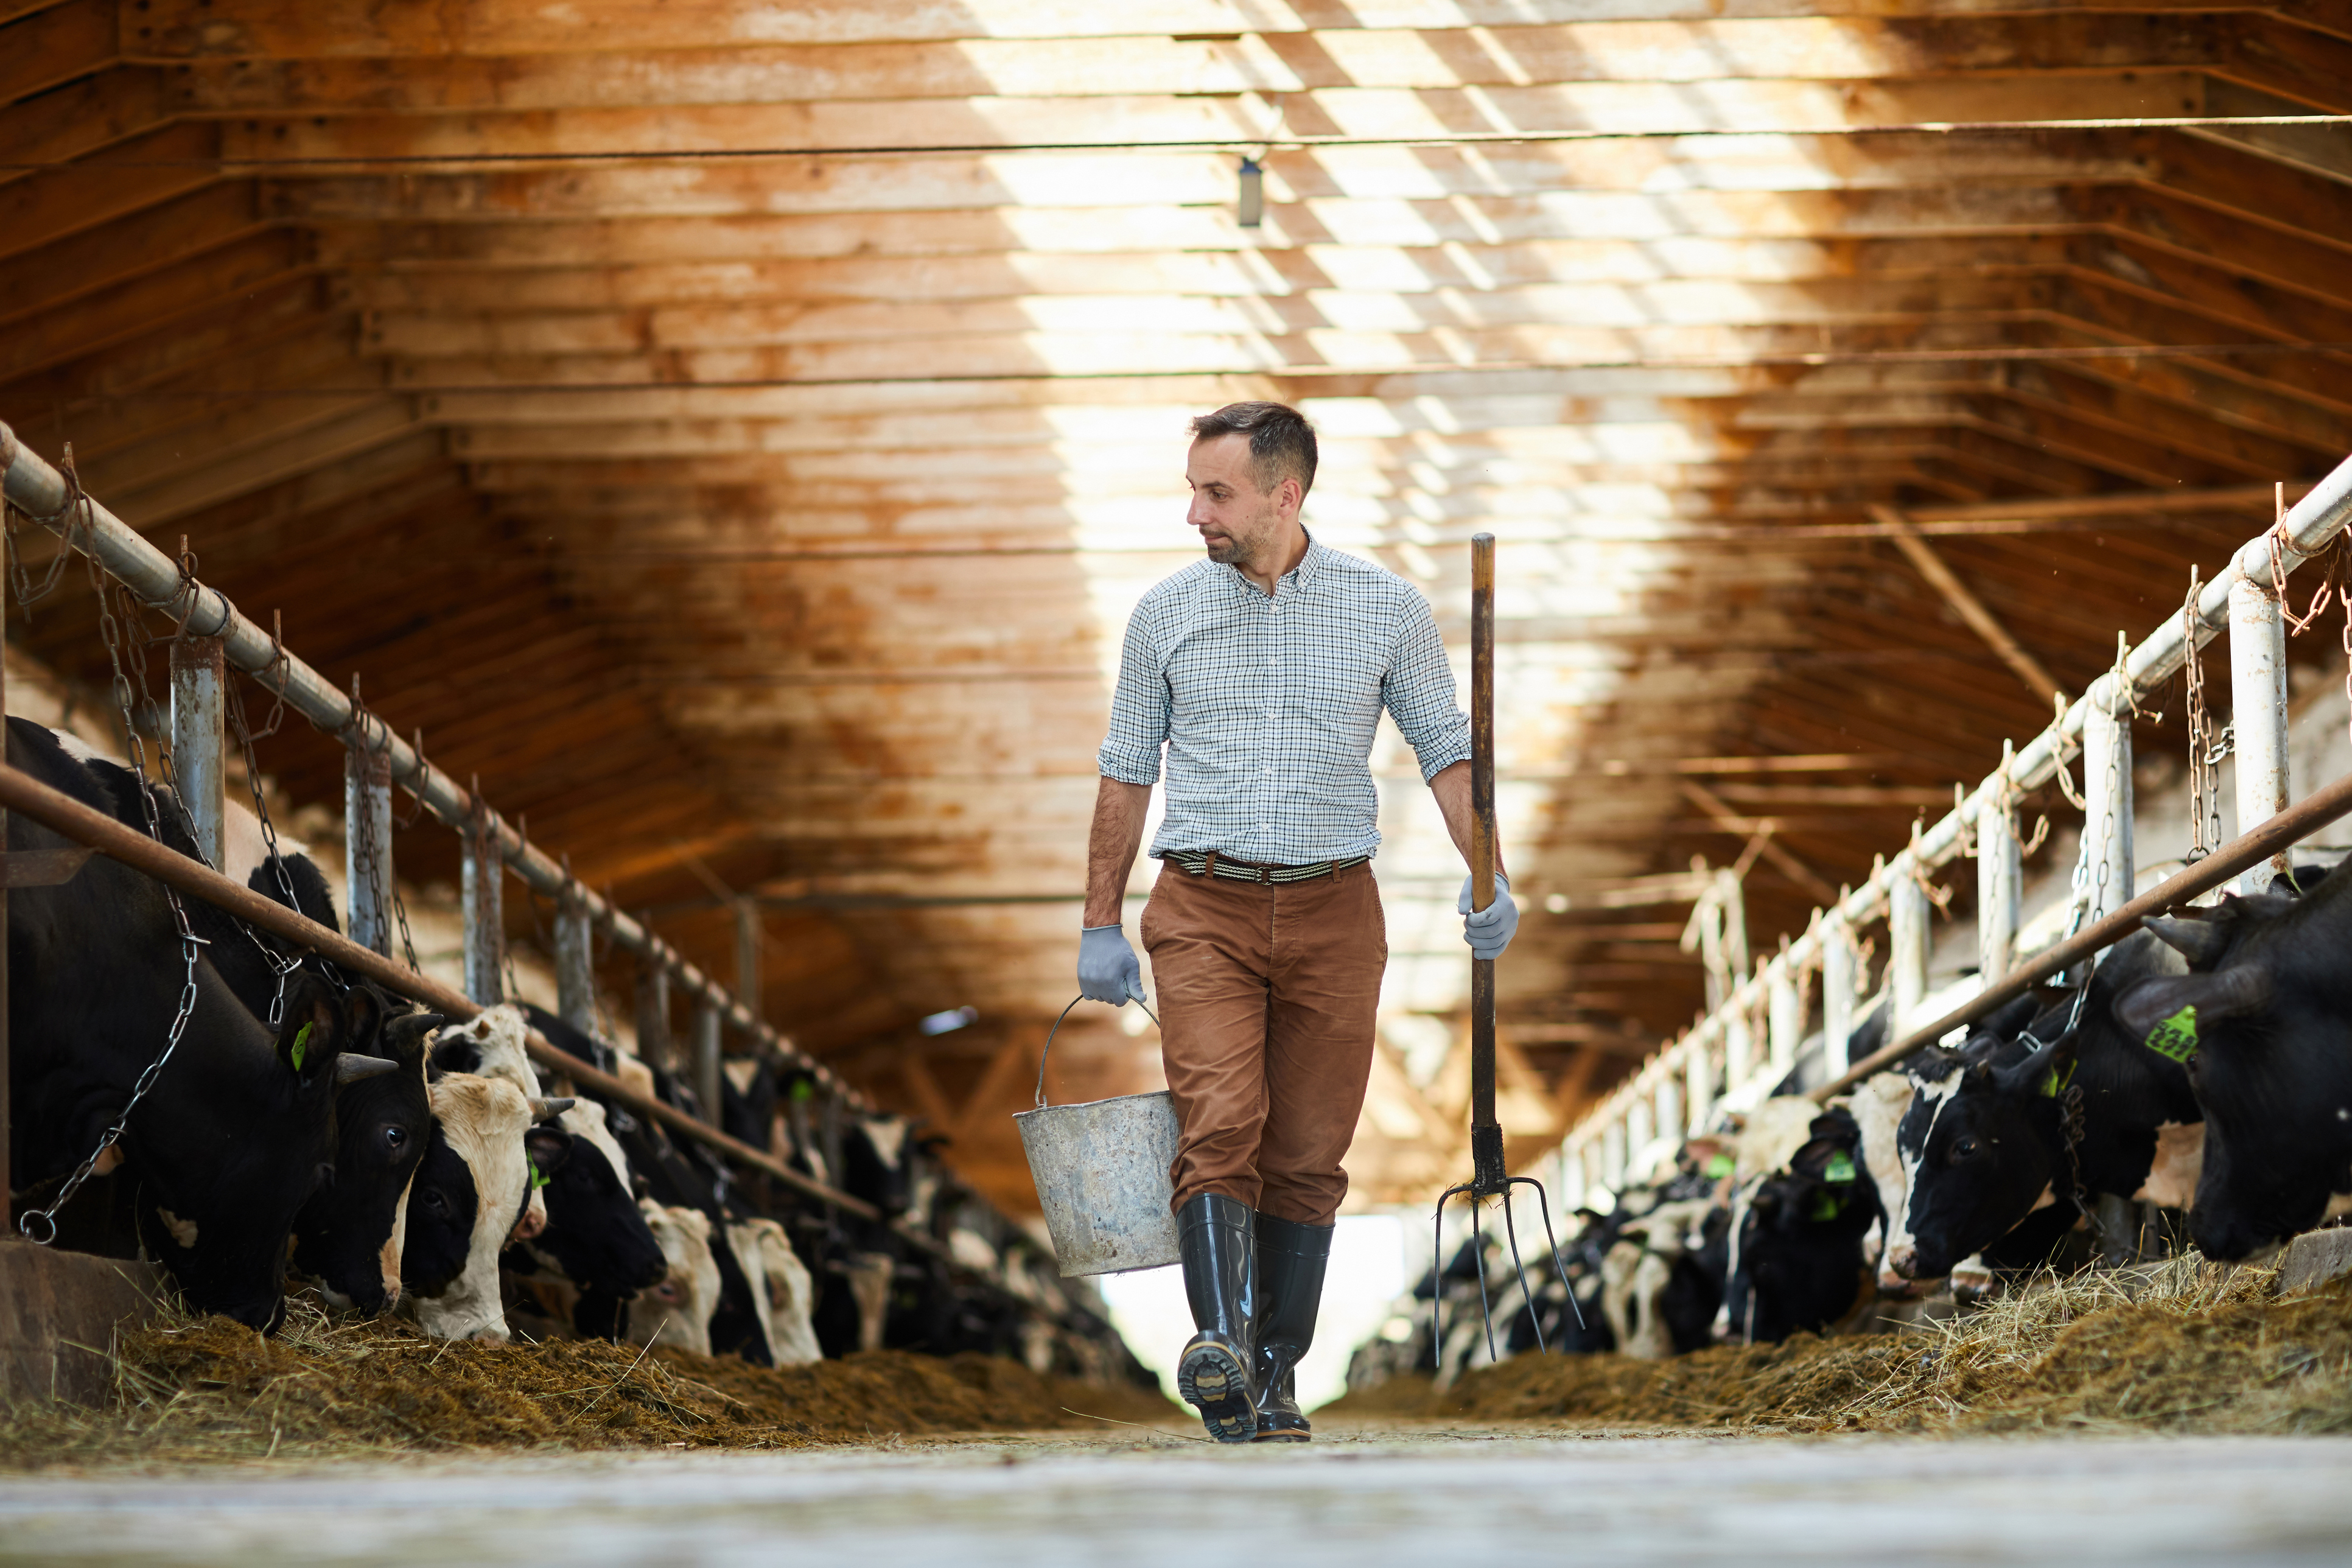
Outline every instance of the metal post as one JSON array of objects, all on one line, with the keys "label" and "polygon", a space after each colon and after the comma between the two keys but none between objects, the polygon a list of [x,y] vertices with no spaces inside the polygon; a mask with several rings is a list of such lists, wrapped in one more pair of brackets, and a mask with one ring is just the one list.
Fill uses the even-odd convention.
[{"label": "metal post", "polygon": [[737,996],[756,1021],[764,1019],[761,955],[763,934],[759,906],[754,899],[741,898],[734,905],[736,932]]},{"label": "metal post", "polygon": [[192,823],[203,859],[215,868],[222,868],[223,826],[226,808],[225,752],[223,721],[224,646],[218,637],[184,637],[173,641],[170,653],[171,741],[173,781]]},{"label": "metal post", "polygon": [[488,809],[477,789],[461,850],[461,898],[464,926],[464,990],[477,1004],[488,1008],[505,1000],[503,967],[504,952],[502,899],[503,863]]},{"label": "metal post", "polygon": [[559,904],[555,926],[555,962],[559,1016],[574,1027],[592,1034],[595,1031],[596,1016],[593,960],[593,925],[585,906],[568,899]]},{"label": "metal post", "polygon": [[1572,1215],[1584,1202],[1586,1188],[1586,1169],[1581,1148],[1564,1143],[1559,1151],[1558,1177],[1559,1210],[1563,1218]]},{"label": "metal post", "polygon": [[[2288,707],[2284,626],[2281,603],[2269,584],[2242,578],[2231,584],[2229,595],[2229,638],[2231,672],[2237,835],[2243,835],[2289,805]],[[2259,893],[2289,868],[2289,854],[2284,851],[2241,874],[2239,891]]]},{"label": "metal post", "polygon": [[1588,1199],[1599,1190],[1614,1190],[1607,1176],[1604,1141],[1601,1139],[1588,1139],[1580,1151],[1580,1161],[1584,1179],[1581,1186]]},{"label": "metal post", "polygon": [[1688,1112],[1687,1131],[1694,1136],[1705,1133],[1712,1116],[1715,1073],[1711,1048],[1702,1040],[1694,1042],[1687,1051],[1685,1097]]},{"label": "metal post", "polygon": [[1802,1038],[1804,1018],[1797,979],[1786,962],[1773,963],[1767,975],[1768,1026],[1771,1068],[1776,1082],[1794,1068]]},{"label": "metal post", "polygon": [[2132,900],[2134,880],[2132,751],[2129,706],[2124,701],[2121,719],[2107,710],[2110,701],[2121,701],[2111,678],[2104,678],[2093,688],[2084,735],[2083,789],[2088,806],[2084,831],[2093,837],[2090,921],[2101,918]]},{"label": "metal post", "polygon": [[1849,1066],[1849,1041],[1855,1024],[1853,1016],[1857,992],[1857,949],[1850,928],[1843,920],[1822,923],[1822,1007],[1824,1022],[1824,1071],[1831,1079],[1842,1075]]},{"label": "metal post", "polygon": [[1899,1034],[1927,994],[1929,944],[1928,915],[1929,902],[1907,859],[1889,888],[1889,932],[1893,1034]]},{"label": "metal post", "polygon": [[1643,1159],[1657,1136],[1649,1100],[1637,1097],[1627,1107],[1624,1114],[1627,1171],[1628,1180],[1636,1177],[1638,1163]]},{"label": "metal post", "polygon": [[667,968],[658,963],[648,963],[640,968],[635,985],[635,1021],[639,1058],[650,1066],[667,1071],[673,1068],[669,1018],[669,977]]},{"label": "metal post", "polygon": [[1724,1016],[1725,1077],[1727,1092],[1736,1093],[1744,1088],[1752,1075],[1755,1064],[1755,1048],[1752,1027],[1746,1005],[1731,1007]]},{"label": "metal post", "polygon": [[1622,1118],[1612,1118],[1603,1129],[1601,1142],[1601,1184],[1615,1193],[1622,1193],[1625,1184],[1627,1156],[1627,1129]]},{"label": "metal post", "polygon": [[1684,1135],[1685,1122],[1683,1113],[1682,1085],[1669,1067],[1660,1071],[1654,1093],[1655,1135],[1680,1140]]},{"label": "metal post", "polygon": [[2013,800],[2005,786],[1997,786],[1977,815],[1978,865],[1977,927],[1979,973],[1987,984],[2011,967],[2021,909],[2021,854]]},{"label": "metal post", "polygon": [[709,1000],[698,1000],[693,1016],[693,1088],[709,1123],[715,1126],[721,1122],[721,1014]]},{"label": "metal post", "polygon": [[345,822],[348,932],[352,941],[387,957],[391,955],[393,879],[391,771],[386,752],[362,742],[345,746]]}]

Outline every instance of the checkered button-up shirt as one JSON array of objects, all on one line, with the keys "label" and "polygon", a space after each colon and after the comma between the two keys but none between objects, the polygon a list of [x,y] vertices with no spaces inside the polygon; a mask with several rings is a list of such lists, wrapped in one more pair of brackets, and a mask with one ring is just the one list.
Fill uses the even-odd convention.
[{"label": "checkered button-up shirt", "polygon": [[1150,853],[1197,849],[1266,864],[1299,865],[1371,855],[1379,846],[1378,803],[1367,762],[1383,706],[1417,752],[1424,779],[1471,754],[1468,727],[1429,605],[1414,587],[1378,566],[1310,542],[1305,556],[1267,597],[1236,568],[1203,560],[1154,585],[1139,602],[1128,625],[1108,736],[1097,756],[1102,774],[1142,786],[1160,782],[1162,744],[1166,745],[1167,813]]}]

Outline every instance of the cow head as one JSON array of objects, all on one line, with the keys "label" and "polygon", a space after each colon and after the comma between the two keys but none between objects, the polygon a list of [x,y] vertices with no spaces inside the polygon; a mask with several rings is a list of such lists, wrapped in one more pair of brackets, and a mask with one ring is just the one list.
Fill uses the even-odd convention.
[{"label": "cow head", "polygon": [[425,1074],[425,1037],[443,1021],[437,1013],[403,1012],[388,1014],[376,1032],[375,1051],[394,1063],[396,1070],[343,1085],[336,1099],[337,1146],[332,1179],[304,1205],[294,1224],[297,1267],[318,1281],[330,1299],[372,1314],[385,1310],[398,1300],[409,1188],[434,1130]]},{"label": "cow head", "polygon": [[[215,1047],[207,1058],[192,1058],[134,1112],[125,1141],[126,1157],[138,1176],[137,1231],[149,1255],[167,1268],[192,1307],[227,1315],[265,1332],[281,1321],[288,1239],[297,1214],[332,1173],[336,1145],[335,1098],[343,1083],[394,1068],[390,1062],[346,1050],[370,1020],[355,1017],[360,1007],[305,973],[289,982],[284,1020],[272,1041],[266,1027],[224,994],[202,988],[187,1030]],[[241,1036],[259,1049],[228,1056],[217,1049]]]},{"label": "cow head", "polygon": [[582,1101],[562,1113],[561,1125],[571,1140],[567,1157],[547,1169],[547,1226],[532,1244],[534,1252],[550,1260],[583,1292],[624,1298],[661,1282],[668,1264],[638,1205],[626,1156],[607,1125],[605,1108],[592,1101]]},{"label": "cow head", "polygon": [[449,1072],[430,1085],[435,1129],[412,1185],[402,1278],[419,1324],[433,1338],[506,1339],[497,1259],[536,1190],[531,1150],[525,1141],[544,1110],[510,1082]]},{"label": "cow head", "polygon": [[1890,1226],[1885,1267],[1901,1279],[1938,1279],[2053,1197],[2056,1182],[2067,1181],[2059,1105],[2053,1088],[2068,1064],[2069,1044],[2059,1042],[2072,1005],[2063,1001],[2035,1015],[2043,999],[2028,996],[1998,1011],[1956,1051],[1932,1056],[1911,1069],[1916,1091],[1895,1133],[1905,1173],[1905,1208]]},{"label": "cow head", "polygon": [[2190,974],[2145,978],[2120,994],[2116,1020],[2133,1037],[2181,1061],[2205,1116],[2202,1164],[2189,1225],[2198,1247],[2209,1258],[2234,1260],[2319,1223],[2333,1194],[2352,1185],[2352,987],[2342,958],[2352,935],[2352,877],[2329,876],[2302,900],[2277,894],[2224,900],[2218,908],[2149,925],[2158,937],[2189,956]]}]

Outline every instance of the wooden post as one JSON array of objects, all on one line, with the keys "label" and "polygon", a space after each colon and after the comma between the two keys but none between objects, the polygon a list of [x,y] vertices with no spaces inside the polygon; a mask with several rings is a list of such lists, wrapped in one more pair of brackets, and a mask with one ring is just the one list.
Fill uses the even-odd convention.
[{"label": "wooden post", "polygon": [[1854,1010],[1858,988],[1858,950],[1850,928],[1843,919],[1822,922],[1822,1008],[1824,1023],[1824,1072],[1832,1079],[1843,1074],[1849,1065],[1849,1040],[1855,1026]]},{"label": "wooden post", "polygon": [[1893,1027],[1889,1034],[1900,1034],[1927,994],[1929,945],[1928,900],[1906,858],[1889,889],[1889,933]]},{"label": "wooden post", "polygon": [[763,1020],[761,952],[763,936],[759,906],[754,899],[747,897],[737,900],[734,906],[737,973],[736,995],[756,1022]]},{"label": "wooden post", "polygon": [[219,638],[191,636],[173,640],[170,655],[171,737],[173,782],[189,816],[203,859],[215,868],[221,869],[226,798],[223,716],[224,647]]},{"label": "wooden post", "polygon": [[[2084,733],[2083,789],[2088,805],[2084,831],[2091,836],[2092,903],[2088,920],[2098,920],[2132,900],[2134,876],[2132,753],[2129,705],[2123,693],[2116,692],[2113,677],[2105,677],[2092,689],[2090,708]],[[2120,717],[2109,710],[2110,703],[2122,709]]]},{"label": "wooden post", "polygon": [[555,926],[555,962],[559,1016],[574,1027],[593,1035],[596,1026],[593,948],[593,926],[585,905],[567,899],[559,904]]},{"label": "wooden post", "polygon": [[[2236,831],[2241,836],[2288,807],[2290,797],[2285,635],[2281,604],[2269,584],[2242,578],[2231,584],[2229,595],[2229,640],[2231,674]],[[2262,892],[2290,868],[2288,852],[2283,851],[2241,874],[2238,886],[2242,893]]]},{"label": "wooden post", "polygon": [[345,819],[348,933],[353,942],[389,958],[392,949],[393,824],[389,755],[385,751],[366,744],[363,736],[358,743],[345,743]]},{"label": "wooden post", "polygon": [[503,862],[492,816],[476,783],[461,852],[461,898],[464,926],[464,989],[468,996],[484,1008],[504,1002],[504,952],[502,895]]},{"label": "wooden post", "polygon": [[2021,851],[2014,804],[2005,785],[1996,785],[1977,815],[1978,870],[1977,925],[1979,973],[1986,983],[2007,972],[2012,960],[2021,906]]},{"label": "wooden post", "polygon": [[669,977],[667,968],[657,963],[642,965],[636,977],[635,1011],[639,1058],[649,1066],[665,1070],[674,1070],[669,1024]]},{"label": "wooden post", "polygon": [[693,1015],[693,1087],[708,1123],[717,1127],[721,1121],[721,1100],[720,1082],[722,1057],[721,1015],[717,1006],[706,999],[698,999]]}]

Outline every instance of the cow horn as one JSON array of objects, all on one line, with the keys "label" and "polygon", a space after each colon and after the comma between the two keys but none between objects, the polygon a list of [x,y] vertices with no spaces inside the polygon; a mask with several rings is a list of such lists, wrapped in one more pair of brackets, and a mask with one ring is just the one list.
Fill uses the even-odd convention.
[{"label": "cow horn", "polygon": [[576,1097],[555,1096],[530,1099],[530,1105],[535,1119],[543,1121],[552,1119],[572,1109],[577,1102]]},{"label": "cow horn", "polygon": [[2230,933],[2226,925],[2205,920],[2150,916],[2143,918],[2142,924],[2162,942],[2182,953],[2193,966],[2219,958],[2228,943]]},{"label": "cow horn", "polygon": [[419,1012],[404,1015],[392,1019],[384,1030],[397,1043],[405,1044],[421,1038],[445,1025],[447,1020],[445,1014]]},{"label": "cow horn", "polygon": [[338,1056],[334,1081],[339,1086],[397,1071],[398,1064],[394,1061],[379,1057],[346,1052]]}]

